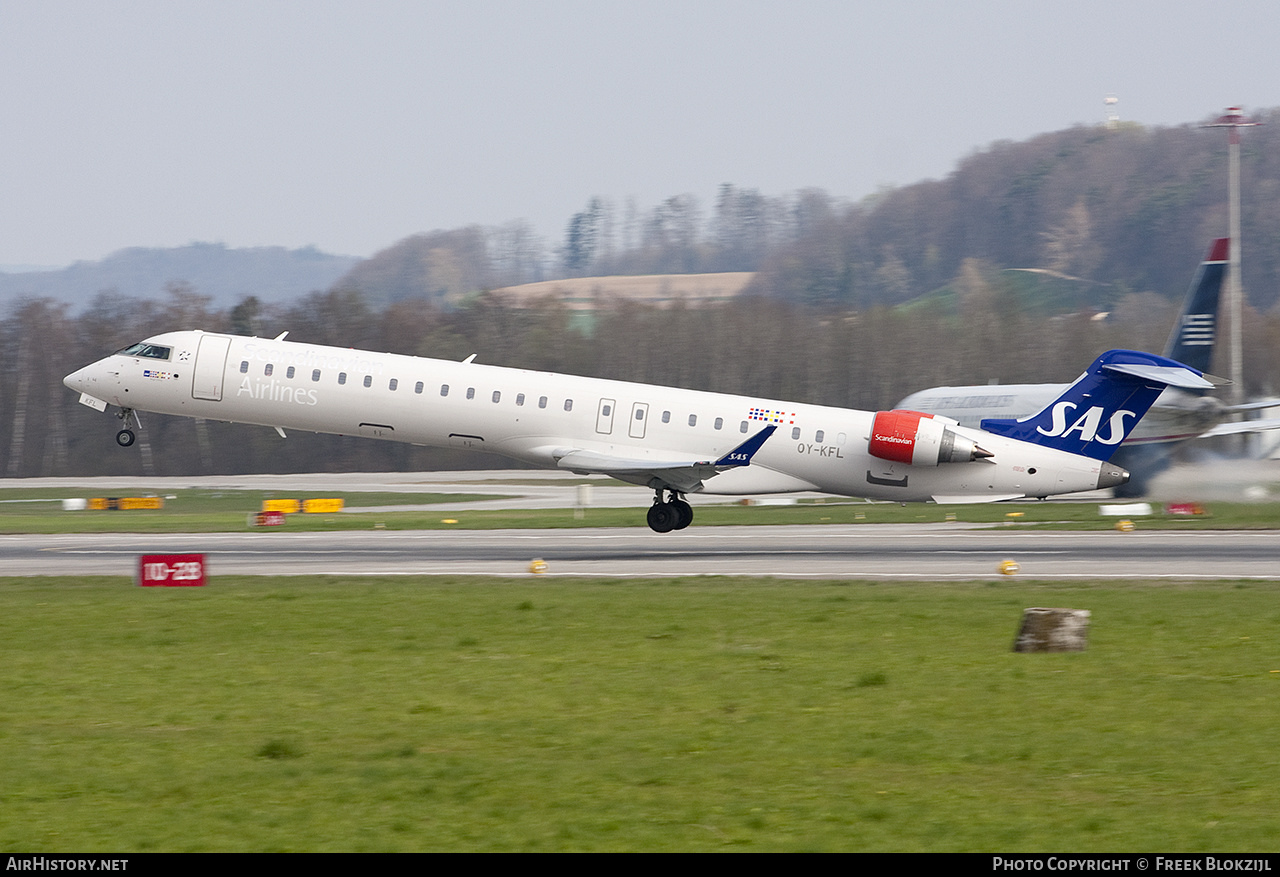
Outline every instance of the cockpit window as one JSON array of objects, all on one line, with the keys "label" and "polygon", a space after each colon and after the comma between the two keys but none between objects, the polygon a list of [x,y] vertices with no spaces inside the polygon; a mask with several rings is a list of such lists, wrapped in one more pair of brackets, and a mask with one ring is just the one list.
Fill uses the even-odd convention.
[{"label": "cockpit window", "polygon": [[143,342],[138,342],[117,352],[121,355],[134,356],[163,360],[170,360],[172,348]]}]

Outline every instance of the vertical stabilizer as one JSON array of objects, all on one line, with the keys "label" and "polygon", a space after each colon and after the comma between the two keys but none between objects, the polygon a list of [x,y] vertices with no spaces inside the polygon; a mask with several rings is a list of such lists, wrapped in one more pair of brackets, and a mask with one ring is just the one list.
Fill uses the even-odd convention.
[{"label": "vertical stabilizer", "polygon": [[1203,372],[1209,371],[1216,337],[1219,297],[1228,264],[1229,238],[1221,238],[1213,241],[1208,256],[1200,265],[1185,299],[1182,311],[1165,348],[1164,356]]},{"label": "vertical stabilizer", "polygon": [[1116,449],[1167,386],[1178,386],[1187,389],[1207,389],[1213,386],[1200,372],[1166,357],[1129,350],[1111,350],[1099,356],[1084,374],[1057,399],[1037,414],[1021,420],[983,420],[982,428],[993,433],[1105,461],[1113,455]]}]

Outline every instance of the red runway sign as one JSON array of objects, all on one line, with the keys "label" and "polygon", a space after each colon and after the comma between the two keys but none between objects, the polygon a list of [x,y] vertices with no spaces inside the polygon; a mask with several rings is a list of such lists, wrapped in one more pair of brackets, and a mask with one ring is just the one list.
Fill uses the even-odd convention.
[{"label": "red runway sign", "polygon": [[201,554],[159,554],[139,556],[138,584],[143,587],[154,586],[171,587],[194,586],[203,586],[206,582],[205,556]]}]

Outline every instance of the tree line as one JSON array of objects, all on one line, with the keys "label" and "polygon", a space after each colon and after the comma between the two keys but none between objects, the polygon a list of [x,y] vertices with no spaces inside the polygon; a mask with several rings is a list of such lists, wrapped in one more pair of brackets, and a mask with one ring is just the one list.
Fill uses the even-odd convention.
[{"label": "tree line", "polygon": [[[407,470],[508,466],[501,458],[344,437],[291,433],[286,440],[267,428],[144,414],[137,445],[120,449],[113,441],[118,422],[82,405],[60,382],[65,374],[128,344],[162,331],[195,328],[272,337],[289,330],[290,340],[457,360],[474,353],[484,363],[872,410],[888,408],[912,391],[935,385],[1005,382],[1071,381],[1099,352],[1112,347],[1162,350],[1178,307],[1154,293],[1127,293],[1105,319],[1093,311],[1048,312],[1020,289],[1016,276],[971,259],[952,283],[958,294],[898,307],[879,305],[857,308],[791,302],[768,296],[746,296],[705,308],[657,307],[624,300],[605,302],[594,312],[573,311],[553,298],[519,309],[499,295],[484,293],[455,308],[421,298],[377,305],[353,289],[316,292],[287,305],[266,305],[250,297],[221,310],[189,285],[173,284],[162,302],[100,294],[79,314],[50,299],[30,299],[10,309],[0,324],[0,424],[0,465],[6,477],[121,474],[168,475]],[[1280,378],[1280,316],[1251,311],[1246,322],[1246,388],[1250,394],[1274,392]]]}]

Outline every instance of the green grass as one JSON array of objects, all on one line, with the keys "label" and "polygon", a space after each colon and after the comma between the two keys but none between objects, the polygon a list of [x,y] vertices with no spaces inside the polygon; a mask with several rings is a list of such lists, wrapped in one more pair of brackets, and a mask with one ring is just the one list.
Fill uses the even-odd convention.
[{"label": "green grass", "polygon": [[[1030,502],[960,505],[873,503],[837,498],[786,505],[745,505],[720,498],[695,498],[695,526],[737,525],[903,523],[958,521],[1008,527],[1096,530],[1115,528],[1116,518],[1099,516],[1097,502]],[[70,494],[67,489],[0,489],[0,533],[157,532],[224,532],[245,530],[248,516],[260,509],[263,498],[306,498],[315,494],[245,490],[171,490],[164,509],[156,511],[62,511],[60,502]],[[460,511],[417,510],[360,514],[291,514],[284,526],[287,530],[317,531],[383,528],[392,530],[617,527],[644,526],[642,508],[589,508],[581,513],[570,507],[559,509],[470,510]],[[1280,503],[1210,502],[1203,516],[1157,515],[1134,519],[1139,528],[1186,529],[1274,529],[1280,526]],[[348,508],[466,502],[501,498],[488,494],[366,493],[329,492],[324,495],[343,497]],[[643,488],[635,488],[639,504],[647,497]],[[117,495],[144,495],[140,489]]]},{"label": "green grass", "polygon": [[[118,578],[0,578],[0,846],[27,851],[310,850],[594,850],[1267,851],[1280,846],[1280,764],[1274,708],[1280,693],[1280,604],[1276,585],[1241,582],[1156,585],[1103,581],[1065,586],[1024,581],[962,584],[803,583],[725,578],[625,582],[436,578],[282,579],[225,577],[202,589],[140,589]],[[1015,654],[1011,650],[1022,608],[1063,605],[1093,611],[1088,651],[1074,654]]]}]

